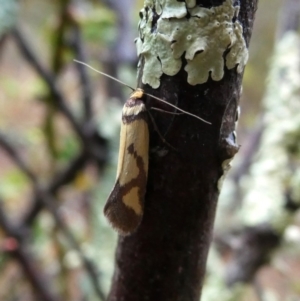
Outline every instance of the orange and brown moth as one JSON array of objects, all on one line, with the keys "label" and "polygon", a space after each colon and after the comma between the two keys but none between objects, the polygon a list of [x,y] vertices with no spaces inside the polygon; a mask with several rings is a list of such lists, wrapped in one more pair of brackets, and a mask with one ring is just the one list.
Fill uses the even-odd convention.
[{"label": "orange and brown moth", "polygon": [[120,142],[118,162],[116,182],[108,198],[104,209],[104,213],[113,228],[121,235],[128,235],[134,232],[137,228],[142,220],[144,209],[144,199],[146,191],[148,168],[149,145],[148,112],[145,103],[145,95],[160,101],[176,109],[181,112],[197,118],[206,123],[211,124],[198,116],[183,110],[171,104],[164,100],[150,94],[145,93],[142,89],[138,88],[135,90],[126,84],[115,78],[109,75],[99,71],[88,65],[80,61],[74,60],[78,63],[82,64],[101,74],[106,76],[130,88],[133,92],[125,104],[122,111],[122,119],[120,137]]},{"label": "orange and brown moth", "polygon": [[105,215],[108,219],[113,227],[121,234],[126,235],[132,233],[138,226],[142,220],[144,203],[144,198],[146,191],[148,168],[149,136],[147,117],[147,111],[144,100],[144,92],[140,89],[136,89],[131,95],[124,105],[122,113],[122,118],[118,164],[116,182],[109,196],[106,204],[104,210]]}]

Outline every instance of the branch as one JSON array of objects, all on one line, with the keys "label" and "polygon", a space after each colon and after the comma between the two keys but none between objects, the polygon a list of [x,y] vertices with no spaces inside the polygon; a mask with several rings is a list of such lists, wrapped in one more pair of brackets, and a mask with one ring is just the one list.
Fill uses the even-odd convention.
[{"label": "branch", "polygon": [[[138,60],[136,53],[136,48],[133,42],[137,34],[133,31],[132,22],[132,14],[134,10],[134,1],[130,0],[105,0],[105,4],[115,11],[117,22],[117,36],[115,40],[116,42],[110,48],[108,57],[104,60],[105,72],[113,76],[114,77],[118,78],[118,71],[121,66],[126,64],[132,66],[135,70]],[[108,85],[107,84],[109,97],[116,97],[123,105],[124,101],[124,94],[121,86],[117,83],[111,80]]]},{"label": "branch", "polygon": [[4,201],[0,200],[0,225],[9,237],[15,238],[18,243],[16,248],[9,253],[12,256],[19,262],[22,267],[24,272],[27,276],[32,286],[33,290],[37,292],[40,298],[45,301],[59,301],[60,299],[56,296],[49,289],[50,285],[46,276],[41,274],[40,269],[38,269],[36,264],[32,256],[26,249],[25,243],[24,243],[26,239],[24,235],[24,231],[20,230],[23,228],[17,228],[11,225],[11,224],[7,218],[2,205]]},{"label": "branch", "polygon": [[[83,148],[81,154],[76,158],[71,163],[65,170],[55,175],[47,190],[51,195],[55,194],[60,187],[74,179],[79,169],[83,168],[88,161],[95,160],[100,171],[107,161],[108,155],[106,139],[100,136],[95,126],[90,122],[82,126],[78,124],[73,114],[68,107],[66,100],[56,86],[55,81],[52,75],[44,69],[22,36],[18,29],[14,29],[12,33],[21,50],[22,53],[27,60],[44,80],[49,87],[57,106],[61,113],[68,119],[74,130],[81,139]],[[32,222],[42,207],[39,197],[36,196],[32,206],[25,218],[24,222],[27,224]],[[85,106],[90,107],[90,101],[91,101],[89,93],[86,88],[85,90],[88,94],[85,100],[88,104]],[[22,168],[19,161],[19,167],[34,181],[36,180],[32,178],[33,175],[28,174],[28,169],[27,171]],[[81,78],[84,82],[84,86],[86,87],[87,79],[83,76]],[[86,117],[91,113],[86,112]]]},{"label": "branch", "polygon": [[[83,152],[77,156],[63,171],[58,173],[54,175],[47,188],[43,189],[48,193],[46,194],[55,195],[61,187],[73,181],[78,173],[79,170],[82,170],[87,163],[88,159],[87,155]],[[36,217],[43,208],[43,203],[41,199],[39,194],[35,194],[34,199],[31,206],[23,218],[22,223],[28,225],[32,224]]]},{"label": "branch", "polygon": [[117,16],[117,35],[116,42],[112,50],[110,57],[110,61],[116,65],[127,63],[131,64],[132,66],[136,66],[138,59],[136,53],[136,48],[133,42],[136,36],[136,32],[133,31],[132,22],[132,14],[134,10],[134,6],[135,2],[131,0],[125,0],[121,1],[115,0],[105,0],[106,4],[112,8],[115,12]]},{"label": "branch", "polygon": [[37,180],[36,176],[34,174],[28,167],[24,162],[15,149],[9,142],[7,138],[1,133],[0,134],[0,145],[6,152],[20,169],[32,182],[36,182]]},{"label": "branch", "polygon": [[[207,41],[206,28],[202,29],[200,14],[206,14],[213,27],[220,21],[235,28],[240,25],[241,45],[236,45],[244,55],[237,56],[244,62],[247,55],[246,47],[249,43],[257,0],[233,1],[235,7],[225,8],[225,4],[232,1],[197,1],[197,7],[189,8],[191,1],[186,1],[163,2],[161,9],[162,14],[158,14],[149,1],[145,1],[141,16],[140,36],[137,42],[140,53],[140,66],[138,78],[138,86],[144,89],[146,93],[161,98],[212,123],[209,125],[187,115],[167,116],[157,112],[153,113],[154,121],[164,137],[177,151],[168,148],[156,132],[154,127],[149,121],[150,137],[150,158],[145,198],[135,199],[136,203],[130,207],[135,210],[137,202],[144,210],[141,223],[135,232],[119,238],[116,254],[116,266],[111,289],[108,300],[138,301],[146,299],[160,301],[199,300],[204,279],[207,258],[219,193],[218,182],[225,172],[227,163],[238,150],[234,134],[237,108],[241,89],[242,73],[235,64],[231,69],[223,59],[231,50],[227,42],[221,47],[222,41],[232,39],[223,31],[218,34],[211,32],[209,40],[214,42],[211,50],[223,54],[214,56],[211,63],[220,62],[222,71],[218,80],[213,73],[214,65],[204,72],[202,68],[209,60],[205,54],[210,51],[209,47],[191,59],[187,53],[195,51],[196,41]],[[141,176],[124,180],[127,173],[121,174],[120,178],[125,185],[117,183],[115,191],[120,192],[112,197],[113,203],[118,202],[114,209],[124,208],[127,214],[129,198],[142,181],[146,167],[147,153],[137,151],[143,162],[137,166]],[[233,16],[238,10],[241,15],[222,21],[222,16],[217,14],[227,8]],[[145,100],[148,106],[163,109],[155,100],[150,98]],[[140,218],[142,213],[132,210],[131,215]],[[174,37],[173,42],[160,36]],[[164,32],[161,36],[157,34],[160,30]],[[187,38],[192,39],[190,45]],[[124,148],[124,156],[128,155]],[[180,58],[175,57],[175,51]],[[236,53],[231,54],[236,57]]]},{"label": "branch", "polygon": [[77,122],[73,114],[67,105],[67,102],[57,87],[54,79],[52,75],[47,71],[42,66],[27,43],[18,29],[15,29],[11,32],[23,55],[27,60],[34,68],[36,71],[47,84],[53,96],[53,100],[55,101],[55,104],[60,111],[67,119],[70,123],[72,127],[80,138],[84,144],[85,140],[85,134],[81,126]]},{"label": "branch", "polygon": [[[70,164],[64,171],[59,173],[54,176],[48,187],[44,189],[47,193],[51,195],[55,195],[60,187],[72,181],[76,176],[79,170],[83,168],[87,162],[88,158],[85,152],[82,152],[78,157],[73,160]],[[28,166],[19,155],[15,149],[4,135],[0,133],[0,146],[5,150],[7,154],[32,182],[34,187],[36,191],[40,190],[37,177],[35,175]],[[42,202],[39,194],[36,194],[31,207],[25,215],[21,224],[30,225],[35,219],[37,215],[43,207],[43,203]]]},{"label": "branch", "polygon": [[[76,175],[78,171],[86,161],[85,160],[86,156],[79,156],[78,160],[73,162],[61,177],[54,177],[54,181],[50,185],[48,189],[43,189],[39,183],[37,178],[18,154],[13,147],[4,136],[0,134],[0,144],[11,158],[17,165],[31,180],[35,193],[35,200],[32,207],[19,226],[20,229],[32,222],[36,216],[37,213],[43,208],[47,208],[52,215],[58,227],[68,240],[70,245],[77,251],[90,278],[94,286],[95,291],[100,299],[104,301],[105,296],[99,284],[99,278],[97,270],[91,261],[85,256],[76,240],[71,232],[67,227],[58,213],[54,204],[57,203],[53,197],[59,187]],[[11,230],[10,233],[14,233]]]},{"label": "branch", "polygon": [[100,300],[105,300],[105,294],[100,286],[99,277],[100,275],[92,261],[87,258],[84,254],[79,244],[72,233],[65,224],[63,220],[60,216],[56,208],[53,204],[56,204],[55,200],[44,192],[41,191],[37,193],[41,195],[41,199],[45,205],[45,206],[52,215],[59,229],[63,234],[68,241],[71,247],[76,250],[78,254],[82,261],[84,267],[87,273],[88,274],[93,285],[96,293]]},{"label": "branch", "polygon": [[[289,0],[284,3],[281,19],[283,23],[279,25],[279,39],[275,46],[267,89],[263,101],[266,113],[260,135],[260,142],[253,165],[249,173],[243,180],[243,185],[248,189],[244,192],[243,201],[245,206],[250,205],[247,201],[253,198],[253,191],[255,191],[255,197],[258,202],[257,206],[251,201],[251,210],[261,210],[255,226],[247,227],[248,218],[243,221],[245,229],[239,234],[237,248],[233,248],[233,254],[228,266],[226,274],[226,282],[230,285],[240,282],[252,282],[256,273],[261,266],[267,264],[275,249],[279,247],[285,230],[289,225],[299,207],[296,196],[299,183],[296,171],[300,164],[298,159],[299,150],[296,146],[299,141],[299,112],[293,108],[299,104],[299,82],[291,80],[300,74],[299,62],[300,54],[300,37],[298,31],[300,16],[300,6],[298,1]],[[278,112],[285,111],[285,118],[278,120]],[[280,158],[275,164],[269,165],[273,157]],[[259,203],[264,204],[261,209]],[[284,59],[289,56],[288,62]],[[253,224],[253,218],[249,223]]]},{"label": "branch", "polygon": [[264,224],[253,227],[248,227],[240,231],[240,234],[235,234],[225,235],[223,232],[216,240],[217,245],[227,246],[234,252],[226,268],[226,273],[225,278],[227,286],[231,286],[238,282],[249,283],[252,282],[257,271],[270,260],[270,253],[280,245],[280,236],[270,225]]},{"label": "branch", "polygon": [[[92,94],[91,85],[88,74],[87,69],[83,65],[79,64],[74,64],[77,68],[80,78],[82,89],[82,94],[83,108],[85,120],[86,121],[90,122],[92,119],[93,114],[91,113],[93,112],[92,105]],[[72,44],[74,48],[75,52],[75,57],[80,61],[86,62],[87,61],[84,49],[82,45],[83,45],[83,41],[82,40],[80,27],[75,23],[73,26],[73,39]]]}]

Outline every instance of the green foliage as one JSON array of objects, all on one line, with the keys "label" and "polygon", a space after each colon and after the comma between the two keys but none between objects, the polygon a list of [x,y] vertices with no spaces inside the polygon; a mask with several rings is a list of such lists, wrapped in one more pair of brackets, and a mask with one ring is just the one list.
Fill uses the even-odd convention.
[{"label": "green foliage", "polygon": [[79,150],[79,141],[74,138],[76,137],[70,136],[68,135],[62,139],[61,146],[57,154],[57,159],[63,163],[64,162],[68,162],[73,158],[75,157]]},{"label": "green foliage", "polygon": [[19,197],[20,192],[25,190],[24,189],[27,187],[28,183],[28,179],[27,178],[21,170],[17,168],[11,168],[3,175],[2,176],[0,182],[0,195],[5,199],[13,199]]},{"label": "green foliage", "polygon": [[108,45],[115,41],[116,35],[117,34],[115,26],[116,22],[116,17],[114,13],[106,7],[102,6],[98,6],[93,8],[89,13],[88,17],[80,19],[80,22],[82,26],[84,39],[88,42],[92,43],[96,43],[102,45]]}]

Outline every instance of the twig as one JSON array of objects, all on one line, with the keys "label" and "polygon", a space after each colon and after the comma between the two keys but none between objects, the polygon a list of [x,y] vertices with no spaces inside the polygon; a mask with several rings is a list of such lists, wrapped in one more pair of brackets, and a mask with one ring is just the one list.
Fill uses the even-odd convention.
[{"label": "twig", "polygon": [[69,11],[70,0],[63,0],[58,4],[60,5],[59,18],[59,24],[58,24],[55,36],[54,47],[52,63],[53,71],[56,74],[62,69],[63,65],[63,49],[65,46],[65,34],[70,24]]},{"label": "twig", "polygon": [[[64,185],[73,181],[77,174],[79,170],[80,170],[87,164],[88,158],[84,152],[83,152],[74,159],[67,167],[64,171],[54,175],[53,179],[50,183],[48,187],[43,191],[47,191],[49,194],[54,195],[57,193],[58,189]],[[29,225],[33,222],[38,214],[43,208],[43,204],[39,195],[36,194],[33,201],[32,205],[27,212],[23,218],[22,223]]]},{"label": "twig", "polygon": [[[92,115],[92,96],[89,80],[85,69],[79,70],[80,78],[83,87],[84,119],[83,126],[78,122],[68,105],[66,100],[60,90],[57,88],[54,75],[45,69],[41,64],[22,36],[18,29],[14,29],[12,33],[23,55],[47,84],[56,107],[67,119],[75,132],[81,140],[83,148],[81,152],[70,164],[63,172],[56,174],[47,186],[43,188],[38,179],[7,139],[5,136],[0,134],[0,144],[10,157],[31,181],[35,192],[32,205],[19,224],[19,228],[30,225],[35,219],[38,213],[44,208],[48,209],[53,216],[59,228],[65,236],[71,245],[78,253],[83,263],[84,267],[92,282],[99,299],[104,300],[105,296],[99,284],[99,276],[95,267],[89,259],[85,256],[73,235],[64,223],[63,219],[59,215],[55,207],[55,196],[59,188],[73,180],[79,171],[90,161],[95,160],[100,169],[107,160],[106,140],[99,135],[94,124],[91,123]],[[78,57],[84,60],[84,54],[81,44],[80,29],[74,26],[75,39],[74,43],[75,51]]]},{"label": "twig", "polygon": [[14,147],[10,144],[6,137],[1,133],[0,134],[0,145],[7,153],[15,163],[26,175],[31,181],[36,182],[37,180],[35,176],[27,166],[16,151]]},{"label": "twig", "polygon": [[46,207],[50,212],[54,218],[55,221],[60,230],[67,239],[71,247],[76,250],[82,261],[84,267],[90,277],[93,284],[95,290],[98,296],[101,300],[105,300],[105,295],[99,284],[99,273],[96,268],[94,264],[85,256],[79,244],[72,233],[65,224],[63,220],[60,216],[57,210],[53,204],[55,203],[53,199],[48,195],[44,192],[40,192],[42,200]]},{"label": "twig", "polygon": [[14,148],[3,135],[0,134],[0,145],[5,146],[4,149],[11,158],[17,165],[30,179],[34,188],[35,194],[35,200],[32,208],[19,225],[20,229],[29,222],[33,221],[37,213],[44,207],[49,210],[59,228],[68,240],[71,246],[77,251],[90,278],[94,286],[95,291],[100,299],[104,301],[105,296],[99,284],[98,276],[99,276],[95,267],[91,261],[84,255],[78,243],[58,213],[54,205],[56,203],[53,197],[58,189],[60,187],[67,181],[73,178],[80,169],[81,165],[86,163],[85,158],[87,157],[83,154],[76,159],[78,159],[71,164],[62,177],[58,178],[54,177],[54,181],[50,184],[48,189],[42,189],[37,178],[34,174],[18,154]]},{"label": "twig", "polygon": [[51,287],[46,279],[45,275],[42,275],[40,271],[37,269],[36,264],[30,253],[26,249],[24,242],[25,240],[24,235],[21,230],[21,228],[17,228],[11,225],[11,224],[7,218],[2,206],[2,200],[0,200],[0,224],[2,228],[8,236],[15,238],[18,242],[17,248],[9,253],[19,262],[28,278],[33,288],[40,296],[41,300],[48,301],[59,301],[60,299],[56,296],[48,288]]},{"label": "twig", "polygon": [[[104,61],[104,71],[114,77],[118,77],[119,66],[126,64],[132,66],[135,71],[138,60],[136,53],[136,48],[133,42],[136,35],[132,28],[132,16],[134,1],[130,0],[104,0],[105,4],[109,6],[112,10],[113,9],[117,17],[117,36],[115,40],[116,42],[111,48],[108,56]],[[110,82],[107,86],[108,94],[110,97],[114,97],[118,99],[123,105],[124,101],[124,94],[121,86],[114,82]]]},{"label": "twig", "polygon": [[1,59],[3,52],[4,46],[7,40],[8,40],[8,36],[10,36],[6,33],[4,33],[0,38],[0,59]]},{"label": "twig", "polygon": [[[78,171],[84,167],[87,162],[88,157],[84,151],[78,157],[74,159],[66,169],[62,172],[55,175],[54,176],[48,187],[43,190],[51,195],[55,195],[59,188],[64,185],[70,182],[75,178]],[[15,163],[33,183],[36,190],[40,190],[37,178],[27,165],[16,151],[15,149],[4,135],[0,133],[0,145],[6,152]],[[36,216],[40,212],[43,207],[41,200],[40,195],[36,194],[32,205],[21,221],[21,224],[30,225],[34,221]]]},{"label": "twig", "polygon": [[138,32],[134,32],[132,25],[132,15],[134,7],[134,1],[130,0],[125,0],[121,1],[117,0],[105,0],[106,4],[113,9],[117,17],[117,36],[115,40],[116,42],[111,50],[110,60],[110,64],[115,66],[126,63],[132,65],[135,69],[138,59],[136,53],[136,48],[133,42]]},{"label": "twig", "polygon": [[240,234],[235,239],[235,247],[231,258],[226,268],[225,280],[228,286],[231,286],[239,282],[245,283],[252,282],[258,269],[269,262],[271,252],[280,245],[280,235],[275,232],[270,225],[264,224],[260,224],[253,227],[244,228]]},{"label": "twig", "polygon": [[[85,121],[91,121],[93,115],[92,112],[92,94],[91,85],[88,74],[87,70],[83,66],[79,64],[75,64],[79,74],[81,82],[82,89],[82,93],[83,107]],[[75,53],[76,58],[81,61],[86,61],[86,57],[85,52],[82,45],[83,44],[82,40],[80,27],[76,24],[74,24],[73,27],[73,34],[74,34],[72,46],[74,47]]]},{"label": "twig", "polygon": [[85,136],[84,132],[80,126],[77,122],[73,114],[68,106],[66,101],[63,96],[59,90],[56,86],[53,76],[47,71],[42,66],[31,50],[22,36],[18,29],[13,29],[12,33],[23,55],[27,60],[34,68],[41,77],[47,84],[53,96],[53,100],[54,100],[57,107],[60,111],[68,120],[76,132],[83,142],[85,142]]},{"label": "twig", "polygon": [[[70,0],[64,0],[58,1],[59,11],[59,21],[57,27],[54,32],[53,47],[52,56],[50,65],[49,69],[52,70],[52,74],[53,80],[56,80],[64,67],[64,61],[65,35],[68,29],[69,24],[68,11],[69,4]],[[45,114],[44,123],[45,130],[44,130],[47,146],[48,151],[51,156],[49,159],[55,163],[55,158],[57,158],[58,151],[57,138],[58,133],[55,130],[55,116],[57,111],[57,107],[58,106],[54,105],[56,100],[54,99],[53,94],[49,88],[49,90],[45,98],[44,102],[46,105],[46,110]],[[55,164],[50,165],[55,167]]]},{"label": "twig", "polygon": [[12,33],[16,40],[24,56],[28,61],[36,70],[40,76],[44,79],[53,95],[56,104],[62,114],[68,119],[74,130],[82,141],[82,145],[86,152],[88,152],[100,165],[106,162],[107,160],[106,140],[102,137],[100,137],[96,129],[89,124],[80,125],[75,118],[71,111],[68,107],[65,99],[56,86],[53,78],[51,74],[46,71],[38,61],[21,35],[16,28]]}]

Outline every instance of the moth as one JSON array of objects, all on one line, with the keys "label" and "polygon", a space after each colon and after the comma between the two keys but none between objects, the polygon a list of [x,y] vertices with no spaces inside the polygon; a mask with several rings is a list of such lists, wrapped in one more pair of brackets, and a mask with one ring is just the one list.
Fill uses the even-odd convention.
[{"label": "moth", "polygon": [[183,110],[153,95],[146,93],[140,88],[134,89],[119,80],[92,67],[80,61],[74,60],[76,62],[84,65],[99,73],[108,77],[134,90],[124,105],[122,112],[122,119],[120,137],[120,143],[116,181],[104,208],[104,213],[112,227],[121,235],[128,235],[134,232],[138,227],[142,220],[144,209],[144,199],[146,192],[147,178],[148,174],[149,144],[148,111],[145,104],[145,98],[148,96],[160,101],[176,109],[181,112],[197,118],[206,123],[212,124],[198,116]]}]

